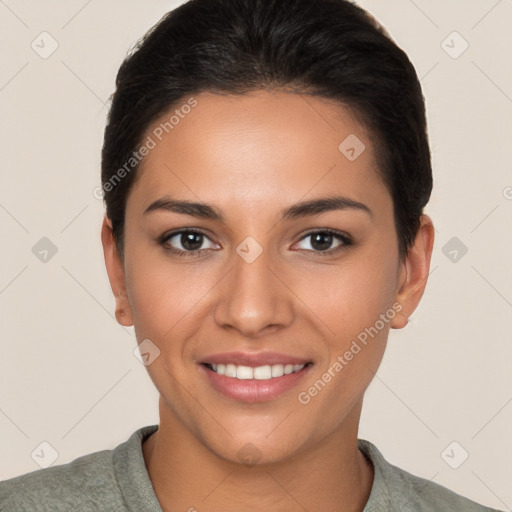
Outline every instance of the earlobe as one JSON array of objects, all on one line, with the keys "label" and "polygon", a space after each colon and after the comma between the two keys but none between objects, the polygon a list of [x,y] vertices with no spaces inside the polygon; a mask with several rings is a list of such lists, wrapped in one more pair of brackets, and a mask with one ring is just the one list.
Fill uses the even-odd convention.
[{"label": "earlobe", "polygon": [[414,242],[401,266],[398,291],[395,299],[402,307],[391,322],[391,328],[400,329],[406,326],[410,317],[418,305],[423,295],[428,278],[434,239],[434,228],[431,219],[426,215],[422,215],[420,221],[420,226]]},{"label": "earlobe", "polygon": [[396,313],[395,317],[390,321],[391,328],[397,329],[401,329],[405,327],[408,323],[409,319],[407,315],[401,312],[397,313]]},{"label": "earlobe", "polygon": [[103,221],[101,232],[101,237],[104,254],[105,263],[110,285],[116,301],[115,312],[116,321],[124,326],[129,326],[133,325],[132,314],[126,290],[124,267],[123,262],[118,252],[114,239],[111,220],[105,215]]}]

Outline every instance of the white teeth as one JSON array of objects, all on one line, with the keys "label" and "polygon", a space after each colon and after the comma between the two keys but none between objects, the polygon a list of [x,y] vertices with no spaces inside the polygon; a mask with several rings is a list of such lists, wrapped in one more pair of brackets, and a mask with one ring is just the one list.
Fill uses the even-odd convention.
[{"label": "white teeth", "polygon": [[226,365],[225,373],[224,375],[228,377],[236,378],[237,374],[237,372],[236,365],[232,364],[227,364],[229,365]]},{"label": "white teeth", "polygon": [[256,367],[253,371],[253,375],[254,379],[262,380],[266,380],[272,378],[272,375],[271,366],[267,365],[266,366]]},{"label": "white teeth", "polygon": [[281,377],[301,370],[306,365],[302,364],[293,365],[291,364],[284,365],[280,364],[259,366],[254,368],[242,365],[226,364],[211,364],[212,370],[221,375],[242,380],[248,380],[252,379],[259,380],[267,380],[272,378]]},{"label": "white teeth", "polygon": [[253,368],[245,366],[237,366],[236,371],[236,378],[239,379],[247,380],[249,379],[253,379]]},{"label": "white teeth", "polygon": [[271,376],[274,377],[279,377],[283,375],[284,373],[284,366],[281,364],[275,364],[277,365],[272,365],[271,372]]}]

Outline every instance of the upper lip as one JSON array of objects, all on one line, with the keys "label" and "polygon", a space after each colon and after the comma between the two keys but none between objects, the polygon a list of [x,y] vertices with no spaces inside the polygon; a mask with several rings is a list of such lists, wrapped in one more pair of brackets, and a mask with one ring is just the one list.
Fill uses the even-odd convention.
[{"label": "upper lip", "polygon": [[213,354],[204,358],[199,362],[202,364],[232,364],[252,367],[256,367],[268,365],[283,364],[283,365],[290,364],[295,365],[302,364],[306,364],[311,361],[306,359],[279,353],[275,352],[260,352],[256,353],[238,352],[230,352],[228,353],[223,353]]}]

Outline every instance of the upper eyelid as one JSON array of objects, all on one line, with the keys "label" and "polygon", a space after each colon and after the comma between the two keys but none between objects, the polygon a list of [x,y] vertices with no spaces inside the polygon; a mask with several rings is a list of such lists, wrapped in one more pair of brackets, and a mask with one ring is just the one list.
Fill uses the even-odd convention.
[{"label": "upper eyelid", "polygon": [[[167,243],[172,238],[178,235],[186,233],[194,233],[199,234],[204,236],[213,243],[219,245],[213,241],[209,235],[203,231],[197,228],[191,228],[189,229],[183,229],[164,234],[159,239],[161,243]],[[199,249],[196,251],[201,251],[206,249]],[[189,252],[194,252],[192,251],[186,251]]]},{"label": "upper eyelid", "polygon": [[166,242],[171,238],[177,235],[185,233],[195,233],[200,234],[206,237],[211,241],[213,242],[213,241],[209,235],[204,231],[198,228],[189,228],[187,229],[181,229],[176,231],[172,231],[167,233],[165,233],[158,239],[162,242]]},{"label": "upper eyelid", "polygon": [[[347,240],[352,243],[352,237],[347,233],[330,228],[313,228],[313,229],[304,233],[300,235],[298,241],[302,241],[303,239],[318,233],[323,233],[327,232],[340,239],[346,244]],[[202,235],[208,238],[212,243],[216,243],[210,237],[207,233],[198,228],[193,228],[183,229],[182,229],[168,233],[164,234],[160,239],[162,243],[166,243],[168,240],[177,235],[185,233],[197,233]],[[199,249],[197,251],[207,250],[205,249]],[[189,252],[194,252],[192,251],[186,251]]]}]

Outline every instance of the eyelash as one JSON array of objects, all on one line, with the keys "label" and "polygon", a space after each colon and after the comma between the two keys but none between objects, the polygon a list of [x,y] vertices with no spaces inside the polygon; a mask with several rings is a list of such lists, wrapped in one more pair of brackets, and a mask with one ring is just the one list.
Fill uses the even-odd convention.
[{"label": "eyelash", "polygon": [[[300,238],[299,242],[307,238],[316,234],[331,234],[343,244],[335,248],[322,251],[317,251],[306,249],[301,249],[308,252],[312,252],[322,256],[327,256],[345,250],[353,244],[352,239],[347,234],[331,229],[326,228],[313,231],[307,233]],[[179,256],[188,257],[199,257],[204,251],[208,251],[210,249],[201,249],[193,251],[185,251],[171,247],[166,245],[168,240],[177,235],[188,234],[198,234],[209,238],[207,234],[196,229],[185,230],[177,231],[162,235],[159,240],[159,243],[167,250]]]}]

